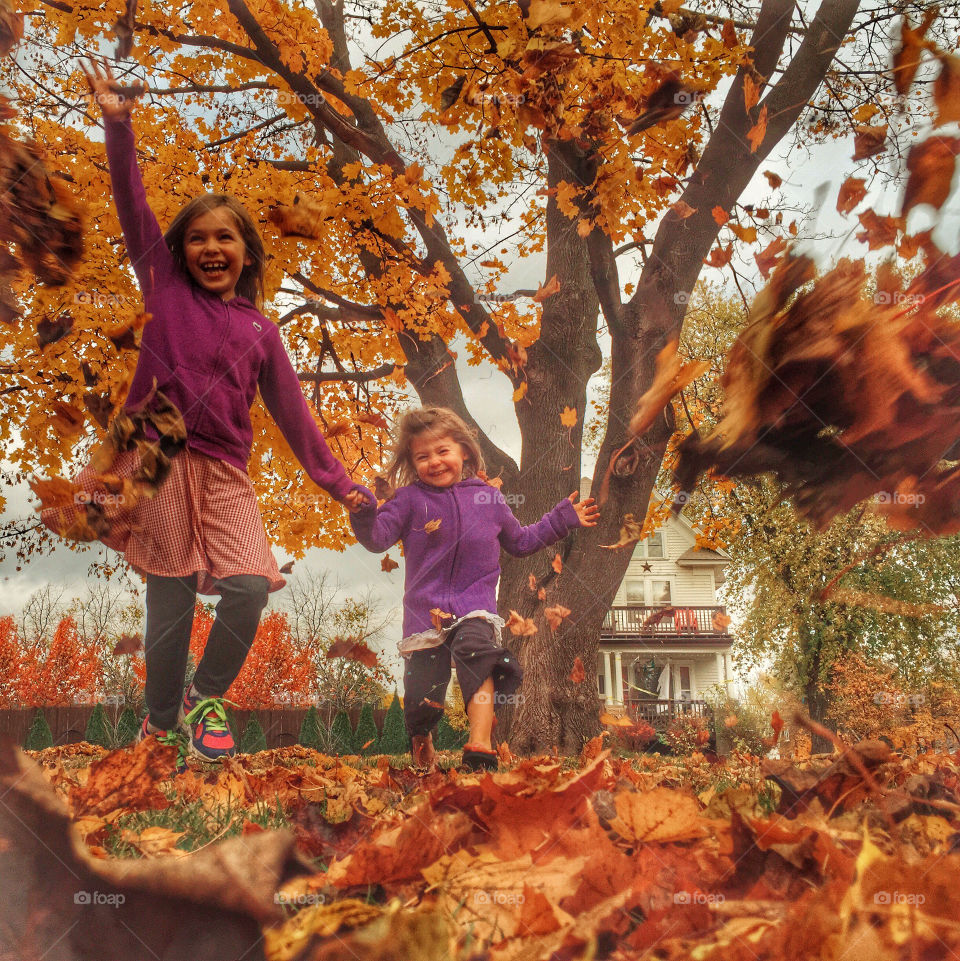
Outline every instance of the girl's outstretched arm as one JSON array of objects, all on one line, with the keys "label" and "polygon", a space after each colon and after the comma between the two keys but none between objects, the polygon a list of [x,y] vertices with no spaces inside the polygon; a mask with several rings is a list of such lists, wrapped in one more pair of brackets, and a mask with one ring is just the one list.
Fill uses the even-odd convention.
[{"label": "girl's outstretched arm", "polygon": [[114,200],[131,263],[145,297],[175,268],[160,227],[148,203],[136,157],[135,141],[130,115],[139,88],[131,88],[124,91],[117,85],[108,66],[101,68],[93,61],[90,67],[83,66],[91,91],[93,100],[100,108],[104,118],[105,142]]},{"label": "girl's outstretched arm", "polygon": [[504,499],[500,497],[498,501],[501,511],[501,528],[499,539],[503,549],[513,556],[524,557],[532,554],[560,540],[577,527],[591,525],[582,523],[577,510],[569,498],[564,499],[554,508],[535,523],[525,527],[520,525]]},{"label": "girl's outstretched arm", "polygon": [[389,549],[405,536],[409,523],[409,503],[401,488],[393,497],[378,508],[375,499],[350,514],[351,526],[358,541],[371,552],[379,553]]}]

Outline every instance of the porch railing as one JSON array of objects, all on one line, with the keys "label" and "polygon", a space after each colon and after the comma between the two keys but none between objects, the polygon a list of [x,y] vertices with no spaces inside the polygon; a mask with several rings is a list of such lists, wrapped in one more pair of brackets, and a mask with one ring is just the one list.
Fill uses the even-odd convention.
[{"label": "porch railing", "polygon": [[624,635],[657,638],[684,636],[709,638],[713,637],[728,638],[726,611],[723,606],[620,606],[609,609],[601,629],[601,636],[619,636]]},{"label": "porch railing", "polygon": [[646,721],[656,728],[660,722],[665,724],[674,717],[678,715],[688,715],[706,717],[710,716],[710,710],[706,702],[701,700],[677,699],[636,699],[628,698],[625,705],[627,714],[633,719]]}]

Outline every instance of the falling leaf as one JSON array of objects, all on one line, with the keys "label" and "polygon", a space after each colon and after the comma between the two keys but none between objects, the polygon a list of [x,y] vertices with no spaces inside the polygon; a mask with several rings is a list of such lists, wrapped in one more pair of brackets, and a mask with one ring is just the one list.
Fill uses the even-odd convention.
[{"label": "falling leaf", "polygon": [[713,630],[722,633],[724,633],[731,622],[731,618],[723,612],[717,611],[713,613],[711,620],[713,629]]},{"label": "falling leaf", "polygon": [[679,200],[670,206],[680,219],[686,219],[696,213],[696,208],[692,207],[683,200]]},{"label": "falling leaf", "polygon": [[909,175],[905,190],[903,209],[904,215],[917,205],[928,204],[936,209],[940,208],[949,196],[957,155],[960,151],[960,138],[933,137],[915,146],[910,150],[907,161]]},{"label": "falling leaf", "polygon": [[755,260],[761,274],[764,279],[768,278],[771,271],[776,265],[780,258],[780,254],[785,250],[787,245],[785,240],[780,237],[776,237],[764,250],[755,255]]},{"label": "falling leaf", "polygon": [[528,586],[531,591],[537,591],[537,583],[536,578],[534,574],[530,573],[528,576]]},{"label": "falling leaf", "polygon": [[347,421],[338,421],[326,429],[324,433],[324,438],[329,441],[341,436],[351,435],[353,431],[353,427],[351,423]]},{"label": "falling leaf", "polygon": [[883,150],[888,130],[888,125],[876,126],[858,125],[854,127],[855,139],[854,144],[855,148],[853,158],[856,161],[868,158]]},{"label": "falling leaf", "polygon": [[114,55],[114,59],[121,60],[129,58],[133,50],[134,40],[134,33],[136,26],[136,16],[137,0],[126,0],[124,14],[114,23],[114,31],[117,37],[117,45]]},{"label": "falling leaf", "polygon": [[562,573],[563,566],[563,562],[560,554],[558,552],[553,559],[551,563],[552,570],[558,574]]},{"label": "falling leaf", "polygon": [[733,21],[728,19],[724,21],[721,30],[721,37],[724,47],[729,50],[735,49],[739,42]]},{"label": "falling leaf", "polygon": [[52,406],[52,413],[50,419],[51,424],[57,432],[66,437],[76,437],[83,431],[85,418],[83,412],[71,404],[55,401]]},{"label": "falling leaf", "polygon": [[441,94],[440,109],[441,113],[446,111],[456,103],[460,96],[462,90],[467,78],[466,75],[459,75],[453,83],[443,89]]},{"label": "falling leaf", "polygon": [[538,599],[542,601],[546,599],[546,589],[542,587],[538,589],[537,594]]},{"label": "falling leaf", "polygon": [[381,570],[384,572],[389,573],[398,568],[399,564],[392,559],[387,553],[381,560]]},{"label": "falling leaf", "polygon": [[722,226],[728,222],[729,218],[729,213],[720,206],[715,206],[712,210],[712,215],[714,220],[718,226]]},{"label": "falling leaf", "polygon": [[142,329],[151,318],[149,314],[142,313],[131,319],[121,320],[114,325],[105,329],[104,333],[118,351],[137,349],[139,344],[139,336]]},{"label": "falling leaf", "polygon": [[439,529],[441,525],[441,519],[437,518],[429,521],[425,524],[423,529],[425,533],[432,533]]},{"label": "falling leaf", "polygon": [[748,73],[744,77],[743,87],[745,108],[748,114],[759,101],[760,91],[760,87]]},{"label": "falling leaf", "polygon": [[375,427],[381,430],[389,431],[390,427],[383,415],[378,413],[361,413],[356,418],[356,422],[367,424]]},{"label": "falling leaf", "polygon": [[531,636],[537,632],[536,626],[532,619],[524,618],[519,615],[515,610],[511,610],[509,618],[506,622],[506,626],[514,635],[521,636]]},{"label": "falling leaf", "polygon": [[559,628],[563,620],[571,613],[570,609],[558,604],[556,606],[545,608],[544,614],[552,630],[555,631]]},{"label": "falling leaf", "polygon": [[574,665],[569,679],[575,684],[579,685],[586,679],[586,672],[581,658],[577,656],[574,661]]},{"label": "falling leaf", "polygon": [[926,12],[923,20],[919,26],[913,27],[905,15],[901,22],[901,38],[900,47],[893,55],[893,76],[896,89],[900,95],[906,94],[915,77],[925,45],[923,39],[927,31],[936,18],[938,11],[934,6]]},{"label": "falling leaf", "polygon": [[778,711],[774,710],[771,717],[771,725],[773,730],[775,743],[779,741],[782,730],[784,726],[784,721]]},{"label": "falling leaf", "polygon": [[578,420],[576,409],[565,406],[560,417],[561,423],[564,427],[571,428],[575,426]]},{"label": "falling leaf", "polygon": [[344,637],[337,636],[327,650],[325,655],[327,659],[342,658],[360,663],[371,669],[378,667],[377,655],[364,642],[361,638],[352,636]]},{"label": "falling leaf", "polygon": [[294,566],[294,561],[287,561],[280,569],[280,574],[288,574],[292,573]]},{"label": "falling leaf", "polygon": [[747,133],[747,138],[751,146],[751,153],[755,153],[762,144],[766,135],[768,112],[766,104],[761,109],[757,122],[750,129]]},{"label": "falling leaf", "polygon": [[513,393],[512,399],[514,403],[519,402],[526,395],[528,388],[528,381],[523,381],[517,389]]},{"label": "falling leaf", "polygon": [[714,248],[704,262],[709,266],[720,268],[726,266],[730,262],[733,252],[733,245],[732,242],[725,247],[719,246]]},{"label": "falling leaf", "polygon": [[44,318],[38,322],[36,330],[38,347],[42,348],[61,339],[72,330],[74,322],[72,315],[65,311],[59,314],[52,320]]},{"label": "falling leaf", "polygon": [[862,201],[866,194],[866,180],[861,178],[851,177],[845,180],[839,191],[837,201],[837,210],[842,214],[848,214]]},{"label": "falling leaf", "polygon": [[540,303],[559,292],[561,284],[557,275],[553,275],[547,284],[543,286],[538,285],[538,289],[532,298],[535,302]]},{"label": "falling leaf", "polygon": [[755,226],[751,226],[745,227],[734,223],[728,225],[730,230],[744,243],[752,243],[756,241],[757,237],[757,230]]},{"label": "falling leaf", "polygon": [[617,717],[605,712],[600,714],[599,720],[601,724],[606,726],[623,727],[632,727],[636,725],[626,716]]},{"label": "falling leaf", "polygon": [[434,608],[430,610],[431,621],[435,628],[439,630],[442,628],[445,621],[453,619],[454,615],[453,615],[438,608]]},{"label": "falling leaf", "polygon": [[633,514],[628,513],[624,517],[623,525],[621,526],[619,539],[617,543],[610,545],[598,545],[604,549],[617,549],[634,544],[640,539],[642,532],[642,525],[636,521]]},{"label": "falling leaf", "polygon": [[953,54],[938,54],[941,65],[941,69],[934,83],[933,98],[938,111],[934,126],[937,127],[945,124],[960,122],[960,59]]},{"label": "falling leaf", "polygon": [[766,178],[771,189],[778,189],[782,186],[783,180],[779,175],[771,171],[764,171],[762,175]]},{"label": "falling leaf", "polygon": [[642,436],[674,395],[708,370],[711,366],[708,361],[685,362],[678,356],[678,339],[673,339],[661,349],[656,358],[654,379],[652,384],[639,400],[637,409],[629,425],[629,434],[633,437]]},{"label": "falling leaf", "polygon": [[878,249],[895,243],[898,233],[904,229],[904,217],[882,216],[877,215],[871,208],[857,216],[864,229],[856,234],[857,240],[867,243],[870,250]]},{"label": "falling leaf", "polygon": [[420,703],[437,710],[444,710],[444,705],[440,703],[424,697]]},{"label": "falling leaf", "polygon": [[121,635],[112,650],[112,654],[116,656],[128,654],[133,654],[143,649],[143,642],[142,635],[138,634],[125,634]]}]

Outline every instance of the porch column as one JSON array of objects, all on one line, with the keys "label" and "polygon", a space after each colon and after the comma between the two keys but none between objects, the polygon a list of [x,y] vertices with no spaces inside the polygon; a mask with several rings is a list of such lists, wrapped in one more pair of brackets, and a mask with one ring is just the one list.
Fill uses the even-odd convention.
[{"label": "porch column", "polygon": [[730,683],[733,679],[732,674],[732,666],[729,652],[723,655],[724,659],[726,683]]},{"label": "porch column", "polygon": [[604,703],[608,706],[612,704],[614,699],[613,688],[613,677],[611,661],[612,656],[610,651],[603,651],[604,677]]},{"label": "porch column", "polygon": [[619,705],[624,705],[623,679],[622,666],[622,654],[618,650],[614,655],[614,696],[615,702]]},{"label": "porch column", "polygon": [[724,657],[723,653],[717,652],[716,655],[716,660],[718,684],[725,686],[726,682],[726,673]]}]

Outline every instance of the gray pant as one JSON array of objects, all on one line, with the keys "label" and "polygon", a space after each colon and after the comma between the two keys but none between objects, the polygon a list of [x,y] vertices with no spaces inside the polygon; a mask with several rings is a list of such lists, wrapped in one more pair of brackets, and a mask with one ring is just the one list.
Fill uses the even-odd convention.
[{"label": "gray pant", "polygon": [[[197,574],[186,577],[165,577],[147,574],[145,639],[146,679],[145,698],[151,724],[162,729],[170,729],[176,726],[184,685],[196,597]],[[268,594],[269,580],[259,575],[235,575],[214,581],[221,596],[216,606],[216,617],[193,682],[198,691],[207,696],[222,696],[240,672],[253,641]]]}]

